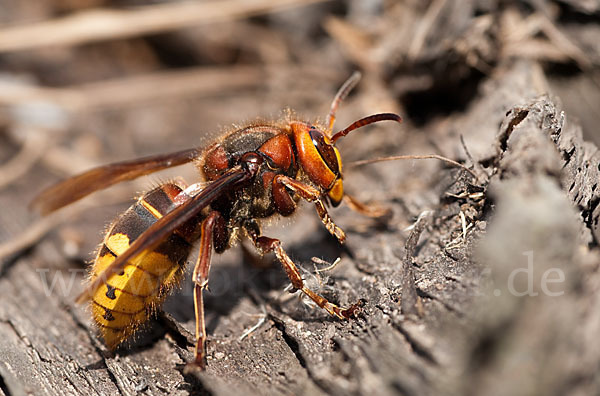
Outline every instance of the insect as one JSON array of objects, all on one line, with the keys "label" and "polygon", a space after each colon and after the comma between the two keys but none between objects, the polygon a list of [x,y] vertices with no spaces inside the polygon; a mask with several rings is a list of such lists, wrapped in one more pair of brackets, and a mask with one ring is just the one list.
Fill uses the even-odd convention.
[{"label": "insect", "polygon": [[341,319],[350,319],[360,308],[360,303],[344,307],[337,306],[305,285],[296,266],[284,250],[280,240],[261,235],[259,219],[293,214],[300,199],[311,202],[325,227],[342,244],[346,236],[328,214],[327,205],[337,206],[344,200],[354,209],[366,215],[373,215],[373,211],[344,193],[341,156],[334,142],[356,129],[383,120],[401,122],[399,115],[388,113],[375,114],[361,119],[335,134],[332,131],[338,106],[360,79],[360,74],[355,73],[344,83],[335,96],[324,126],[298,120],[288,114],[283,120],[258,122],[230,131],[206,148],[196,148],[102,166],[65,180],[45,190],[35,199],[34,204],[43,214],[59,209],[95,191],[163,169],[191,162],[196,165],[205,181],[188,185],[181,181],[165,183],[144,194],[111,225],[98,252],[85,291],[78,297],[77,302],[89,302],[93,318],[108,347],[115,348],[134,333],[160,305],[169,292],[182,281],[186,261],[195,244],[200,250],[193,272],[196,325],[195,365],[204,368],[206,363],[206,336],[204,316],[203,291],[207,286],[212,252],[221,253],[242,236],[248,236],[260,253],[273,252],[281,263],[295,291],[299,290],[332,315]]}]

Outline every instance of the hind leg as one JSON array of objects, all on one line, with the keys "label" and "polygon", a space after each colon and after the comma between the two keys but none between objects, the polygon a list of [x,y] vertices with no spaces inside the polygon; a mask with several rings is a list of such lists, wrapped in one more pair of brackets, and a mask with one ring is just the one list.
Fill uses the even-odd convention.
[{"label": "hind leg", "polygon": [[195,336],[196,334],[195,357],[194,364],[202,369],[206,366],[206,336],[205,321],[203,299],[203,291],[207,287],[213,247],[219,249],[225,242],[226,235],[224,231],[224,221],[219,212],[213,211],[203,220],[201,225],[200,252],[193,272],[194,292],[194,299],[196,322]]}]

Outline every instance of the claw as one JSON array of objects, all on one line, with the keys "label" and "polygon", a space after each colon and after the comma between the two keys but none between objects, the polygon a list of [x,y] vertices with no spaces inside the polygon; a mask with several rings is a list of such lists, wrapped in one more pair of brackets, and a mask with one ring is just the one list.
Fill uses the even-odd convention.
[{"label": "claw", "polygon": [[349,319],[358,317],[358,314],[362,312],[362,308],[366,302],[362,299],[357,302],[349,307],[341,311],[341,315],[346,319]]}]

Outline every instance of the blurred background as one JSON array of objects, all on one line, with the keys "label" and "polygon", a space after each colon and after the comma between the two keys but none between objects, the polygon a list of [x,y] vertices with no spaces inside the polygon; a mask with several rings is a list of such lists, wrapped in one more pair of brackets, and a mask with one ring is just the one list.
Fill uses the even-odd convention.
[{"label": "blurred background", "polygon": [[[414,154],[434,151],[453,157],[464,156],[461,148],[440,147],[437,135],[460,134],[448,125],[479,101],[485,82],[498,81],[519,61],[535,62],[545,78],[542,89],[558,97],[570,117],[581,122],[586,139],[600,143],[600,79],[597,66],[600,62],[600,5],[594,0],[518,1],[469,0],[398,1],[380,0],[328,1],[313,0],[257,1],[137,1],[69,0],[33,1],[1,0],[0,7],[0,194],[4,202],[24,202],[48,183],[103,163],[206,144],[232,125],[263,118],[277,119],[287,107],[295,110],[300,118],[323,120],[334,92],[355,69],[363,72],[363,81],[338,112],[338,129],[363,116],[378,112],[396,112],[404,117],[404,127],[392,137],[344,139],[341,143],[346,161],[410,151]],[[2,219],[1,239],[30,221],[27,213],[19,210]],[[119,201],[147,187],[147,182],[110,193],[107,200]],[[196,177],[192,170],[176,171],[190,181]],[[495,106],[502,112],[504,102]]]},{"label": "blurred background", "polygon": [[[592,0],[427,0],[293,0],[149,1],[127,0],[0,0],[0,258],[10,258],[51,231],[51,238],[36,246],[33,267],[81,268],[89,261],[107,223],[132,202],[130,198],[161,180],[180,175],[192,183],[198,176],[191,165],[119,186],[85,200],[84,205],[41,221],[26,205],[40,190],[54,182],[101,164],[208,144],[218,135],[249,120],[279,118],[288,107],[304,120],[324,120],[336,90],[356,69],[364,75],[359,85],[338,109],[337,130],[364,116],[380,112],[396,112],[405,119],[402,127],[378,124],[339,141],[344,163],[395,154],[440,154],[464,161],[467,157],[459,140],[462,135],[476,160],[484,162],[489,154],[486,150],[508,108],[547,92],[561,104],[571,119],[581,123],[585,139],[600,144],[600,2]],[[395,202],[394,229],[400,230],[410,224],[425,205],[437,201],[435,165],[413,165],[400,171],[397,164],[381,164],[347,177],[346,186],[362,199]],[[306,240],[319,225],[315,215],[290,221],[275,235],[292,244]],[[497,91],[510,93],[487,102],[489,117],[470,118],[470,112]],[[343,225],[365,232],[364,222],[342,213]],[[191,311],[174,306],[176,318],[191,321]],[[0,266],[0,275],[7,275],[16,262]],[[296,254],[309,261],[312,252],[296,248]],[[339,252],[332,248],[325,258],[334,259]]]}]

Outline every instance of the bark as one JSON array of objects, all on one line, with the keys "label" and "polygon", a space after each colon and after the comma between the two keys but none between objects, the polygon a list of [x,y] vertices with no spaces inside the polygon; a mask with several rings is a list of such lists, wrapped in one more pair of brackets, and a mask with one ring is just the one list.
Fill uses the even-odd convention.
[{"label": "bark", "polygon": [[[73,304],[83,273],[77,263],[64,264],[56,250],[56,238],[42,242],[28,252],[3,262],[1,273],[0,336],[0,394],[197,394],[229,395],[247,392],[266,394],[421,394],[591,394],[599,391],[600,346],[594,339],[600,330],[600,276],[596,246],[599,236],[598,148],[583,141],[579,127],[565,116],[555,98],[539,95],[545,88],[542,72],[531,62],[507,64],[501,77],[485,83],[477,100],[462,114],[430,131],[429,138],[445,153],[471,158],[479,181],[460,170],[425,161],[414,164],[389,163],[346,171],[347,187],[362,199],[374,198],[394,212],[386,222],[357,217],[345,208],[333,212],[334,220],[348,232],[348,247],[340,248],[308,209],[295,216],[287,227],[270,227],[266,234],[282,238],[289,255],[303,266],[309,286],[345,306],[362,298],[367,302],[359,319],[344,322],[328,317],[326,313],[282,292],[287,282],[280,268],[258,269],[240,262],[245,261],[237,252],[226,255],[213,266],[207,303],[209,340],[207,371],[200,373],[188,372],[184,364],[192,358],[193,326],[191,290],[187,285],[164,306],[168,314],[160,314],[133,342],[111,354],[97,338],[86,311]],[[29,215],[16,201],[3,197],[2,233],[4,237],[21,227]],[[68,295],[45,292],[43,278],[75,271],[73,291]],[[364,147],[351,154],[359,158],[367,149],[389,143],[389,134],[363,135]],[[343,261],[332,271],[316,273],[309,261],[313,255],[331,261],[340,255]],[[425,210],[433,211],[412,230],[406,228]],[[260,325],[240,341],[242,334],[256,324]],[[461,135],[470,154],[463,151]]]}]

